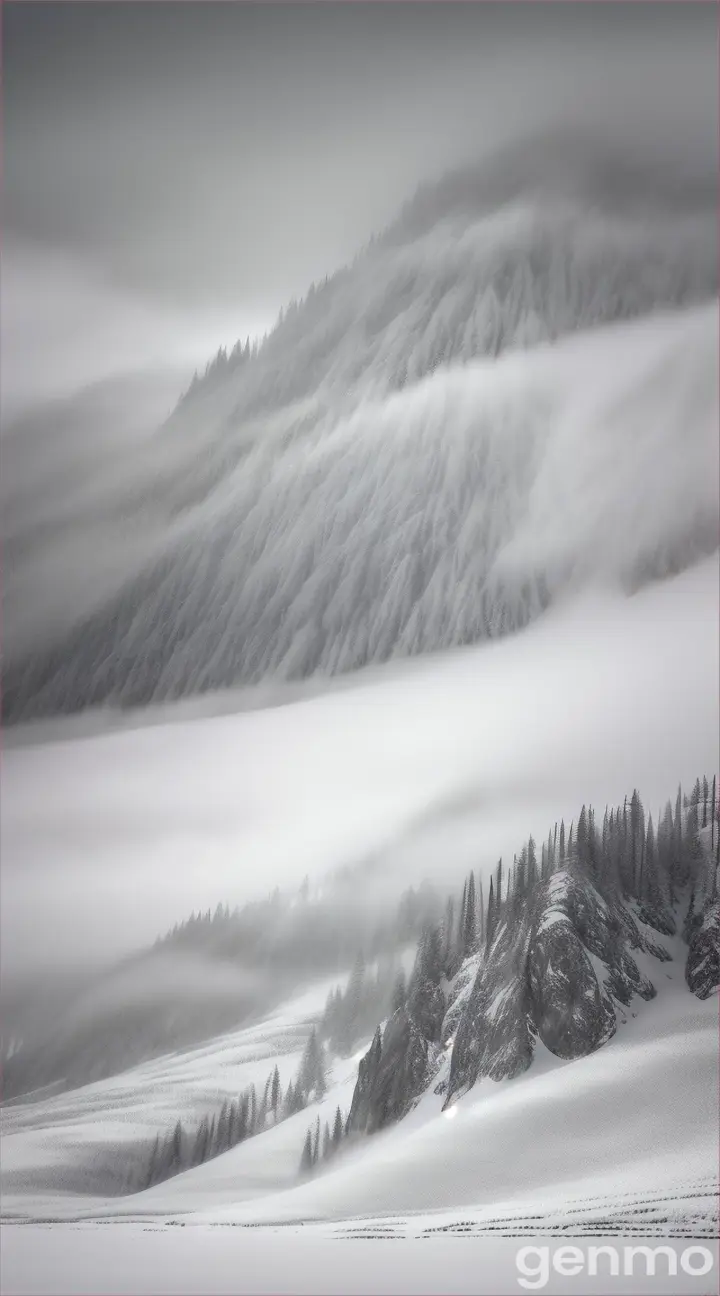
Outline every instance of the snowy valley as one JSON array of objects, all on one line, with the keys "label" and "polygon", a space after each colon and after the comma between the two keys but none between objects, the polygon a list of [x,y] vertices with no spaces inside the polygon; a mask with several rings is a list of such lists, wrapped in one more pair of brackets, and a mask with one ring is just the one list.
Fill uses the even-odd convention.
[{"label": "snowy valley", "polygon": [[3,659],[0,848],[0,1240],[3,1296],[153,1296],[548,1292],[552,1296],[607,1296],[606,1274],[551,1266],[558,1247],[660,1245],[666,1267],[612,1275],[614,1293],[708,1296],[720,1271],[720,696],[720,417],[716,141],[717,74],[705,7],[673,6],[568,6],[562,34],[547,6],[325,5],[141,5],[36,7],[52,39],[8,5],[11,147],[10,288],[3,291],[3,351],[15,368],[2,428]]}]

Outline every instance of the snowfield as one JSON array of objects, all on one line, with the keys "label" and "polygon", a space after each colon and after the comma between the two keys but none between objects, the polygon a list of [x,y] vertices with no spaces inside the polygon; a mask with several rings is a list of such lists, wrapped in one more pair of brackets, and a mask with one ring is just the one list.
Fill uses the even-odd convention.
[{"label": "snowfield", "polygon": [[[684,985],[682,941],[662,938],[675,957],[668,964],[640,954],[637,961],[659,989],[655,1001],[635,1000],[613,1039],[593,1055],[570,1062],[559,1061],[539,1043],[531,1069],[513,1081],[482,1080],[448,1112],[442,1113],[443,1096],[430,1091],[399,1125],[363,1140],[300,1184],[296,1175],[305,1131],[317,1116],[330,1121],[338,1104],[346,1112],[357,1075],[357,1059],[336,1060],[326,1099],[213,1160],[133,1196],[87,1201],[79,1194],[46,1191],[43,1184],[44,1167],[86,1152],[95,1139],[112,1142],[170,1127],[178,1114],[202,1116],[212,1101],[236,1094],[241,1085],[262,1080],[277,1060],[285,1083],[296,1069],[308,1024],[320,1013],[330,983],[324,984],[264,1024],[57,1097],[12,1104],[3,1111],[3,1210],[6,1216],[84,1218],[193,1215],[197,1221],[262,1224],[341,1221],[381,1215],[393,1218],[460,1209],[478,1223],[525,1213],[532,1202],[540,1220],[570,1202],[595,1202],[607,1217],[623,1216],[622,1194],[647,1194],[669,1202],[689,1189],[712,1188],[717,1177],[718,1115],[718,998],[698,1002]],[[23,1192],[13,1191],[13,1181],[25,1183]]]},{"label": "snowfield", "polygon": [[[166,1292],[337,1292],[337,1259],[331,1242],[342,1240],[343,1291],[491,1292],[519,1290],[511,1238],[561,1241],[671,1239],[676,1247],[689,1240],[713,1247],[718,1231],[718,998],[697,1002],[684,985],[681,941],[663,938],[674,958],[667,964],[640,955],[644,970],[654,976],[659,996],[649,1003],[634,1001],[611,1043],[584,1059],[563,1063],[538,1045],[531,1070],[512,1082],[484,1080],[444,1115],[441,1096],[430,1091],[400,1125],[349,1148],[303,1183],[296,1180],[299,1155],[307,1124],[332,1117],[337,1102],[347,1108],[356,1076],[356,1060],[335,1063],[326,1099],[227,1153],[142,1193],[106,1200],[40,1187],[54,1161],[87,1152],[94,1139],[123,1139],[196,1102],[256,1077],[259,1057],[274,1057],[287,1075],[299,1058],[286,1044],[320,1009],[326,987],[320,986],[263,1025],[61,1097],[14,1105],[3,1112],[3,1233],[5,1293]],[[681,1273],[673,1281],[617,1286],[617,1291],[704,1291],[698,1280]],[[572,1286],[555,1275],[545,1291],[601,1291],[597,1283]],[[365,1251],[359,1244],[370,1239],[394,1244]],[[24,1192],[12,1187],[21,1168],[26,1172]]]}]

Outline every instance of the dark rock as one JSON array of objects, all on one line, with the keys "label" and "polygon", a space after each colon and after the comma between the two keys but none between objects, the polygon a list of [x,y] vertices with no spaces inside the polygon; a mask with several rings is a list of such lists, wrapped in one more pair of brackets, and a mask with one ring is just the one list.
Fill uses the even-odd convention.
[{"label": "dark rock", "polygon": [[526,1070],[532,1059],[533,1033],[529,1009],[530,1004],[526,970],[526,936],[523,930],[515,931],[509,923],[500,926],[488,956],[479,968],[456,1033],[451,1060],[447,1105],[455,1098],[470,1089],[481,1075],[496,1080],[511,1078]]},{"label": "dark rock", "polygon": [[707,906],[702,917],[702,925],[691,935],[685,972],[686,983],[693,994],[703,1001],[720,988],[720,902],[715,901]]},{"label": "dark rock", "polygon": [[412,1021],[405,1009],[400,1009],[388,1021],[380,1044],[378,1034],[369,1051],[360,1063],[349,1116],[349,1129],[371,1133],[404,1116],[417,1096],[422,1093],[429,1079],[428,1069],[429,1045],[416,1023]]},{"label": "dark rock", "polygon": [[596,1050],[614,1034],[616,1027],[615,1013],[608,993],[601,988],[590,960],[578,935],[567,918],[552,915],[552,921],[535,932],[528,961],[533,1020],[539,1036],[551,1052],[564,1059],[578,1058]]}]

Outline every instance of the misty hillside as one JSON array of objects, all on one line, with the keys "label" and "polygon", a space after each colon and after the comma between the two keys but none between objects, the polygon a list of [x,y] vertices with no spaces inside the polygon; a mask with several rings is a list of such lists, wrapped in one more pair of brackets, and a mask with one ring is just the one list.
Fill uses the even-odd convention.
[{"label": "misty hillside", "polygon": [[[346,976],[361,950],[370,962],[378,960],[383,976],[407,947],[416,943],[425,925],[439,916],[440,897],[427,883],[405,891],[395,903],[380,904],[368,891],[368,871],[350,870],[311,891],[306,881],[297,893],[274,892],[269,898],[232,909],[226,904],[191,916],[154,942],[153,946],[123,959],[68,992],[45,1013],[35,985],[13,997],[4,991],[0,1058],[3,1064],[3,1099],[8,1100],[48,1086],[61,1091],[108,1077],[150,1058],[184,1048],[256,1020],[322,975]],[[357,895],[364,881],[366,894]]]},{"label": "misty hillside", "polygon": [[[547,1148],[569,1168],[580,1166],[573,1140],[561,1135],[568,1116],[592,1130],[592,1168],[602,1163],[587,1109],[602,1117],[603,1145],[625,1166],[648,1151],[648,1131],[633,1113],[649,1096],[634,1067],[671,1086],[678,1109],[664,1135],[671,1147],[679,1124],[694,1147],[713,1121],[710,1077],[717,1072],[716,1021],[699,1006],[717,996],[720,980],[718,885],[720,810],[717,775],[697,780],[689,797],[678,792],[653,821],[637,791],[601,816],[586,804],[571,824],[555,823],[540,844],[530,836],[517,853],[490,872],[470,870],[462,887],[441,898],[421,884],[364,933],[351,972],[338,949],[360,935],[356,914],[338,904],[351,877],[338,877],[328,893],[277,894],[259,906],[194,915],[156,944],[154,955],[194,954],[194,962],[126,962],[124,972],[63,1020],[64,1057],[51,1047],[45,1054],[45,1088],[10,1101],[23,1070],[43,1062],[20,1045],[6,1059],[3,1128],[12,1141],[3,1170],[9,1215],[24,1214],[34,1193],[33,1213],[57,1212],[57,1192],[69,1195],[60,1209],[95,1215],[121,1196],[140,1214],[200,1208],[203,1177],[217,1177],[215,1207],[252,1201],[281,1219],[297,1193],[336,1206],[334,1192],[348,1193],[355,1212],[427,1209],[464,1200],[476,1207],[487,1174],[502,1176],[528,1150],[517,1136],[517,1110],[509,1124],[489,1107],[478,1137],[494,1139],[501,1153],[492,1164],[458,1155],[439,1115],[461,1115],[472,1103],[533,1104],[552,1080],[543,1115],[553,1131]],[[255,972],[300,970],[283,1003],[243,1020],[227,1015],[231,986],[220,956],[241,953]],[[378,1135],[400,1125],[416,1170],[411,1177],[388,1167]],[[178,1025],[192,1028],[204,1006],[211,1035],[200,1049],[183,1047]],[[137,1050],[138,1009],[143,1006],[147,1045],[153,1025],[165,1048]],[[609,1056],[591,1084],[583,1062],[600,1051]],[[380,1158],[386,1173],[364,1174],[365,1156]],[[442,1197],[429,1169],[442,1154]],[[690,1096],[670,1080],[685,1065]],[[137,1198],[174,1180],[169,1196]],[[539,1080],[539,1089],[516,1088],[525,1073]],[[577,1084],[583,1112],[570,1117]],[[635,1049],[629,1070],[621,1055],[627,1045]],[[282,1190],[292,1189],[290,1202],[273,1200]],[[326,979],[332,962],[343,974]]]},{"label": "misty hillside", "polygon": [[[126,707],[241,684],[351,671],[373,662],[469,643],[521,628],[564,591],[595,579],[628,589],[679,570],[717,547],[717,309],[716,213],[704,194],[669,192],[657,175],[629,177],[622,161],[581,148],[554,150],[545,144],[429,185],[349,266],[289,306],[261,347],[220,353],[152,441],[137,448],[106,504],[115,522],[104,543],[79,515],[71,571],[54,558],[52,526],[43,552],[22,568],[24,519],[7,539],[13,602],[6,610],[5,716],[12,721],[112,702]],[[26,624],[24,588],[40,561],[49,587],[54,571],[66,606],[42,626]]]}]

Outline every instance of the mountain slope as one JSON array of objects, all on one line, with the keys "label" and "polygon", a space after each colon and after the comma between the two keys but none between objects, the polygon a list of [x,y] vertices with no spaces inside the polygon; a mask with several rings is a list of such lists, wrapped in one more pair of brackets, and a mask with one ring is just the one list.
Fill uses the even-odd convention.
[{"label": "mountain slope", "polygon": [[554,348],[443,372],[385,400],[360,403],[353,414],[300,427],[289,413],[266,423],[248,440],[241,461],[196,506],[182,508],[166,527],[162,547],[119,595],[55,647],[7,662],[3,704],[10,720],[109,700],[127,705],[271,677],[289,679],[356,669],[369,662],[457,645],[520,628],[561,592],[598,578],[631,587],[680,569],[717,547],[717,310],[708,308],[570,340]]},{"label": "mountain slope", "polygon": [[[345,672],[371,662],[465,643],[519,628],[569,584],[600,575],[635,583],[680,568],[716,546],[717,307],[717,271],[715,212],[706,195],[669,195],[655,178],[630,183],[622,164],[576,147],[523,153],[429,187],[356,260],[288,309],[258,351],[218,358],[151,442],[138,448],[108,507],[127,522],[125,534],[108,533],[101,563],[116,583],[88,609],[87,589],[102,589],[98,556],[75,554],[72,574],[54,554],[52,527],[43,557],[76,608],[57,630],[28,643],[22,583],[13,589],[3,703],[8,720],[79,709],[104,701],[135,705],[258,680]],[[597,329],[672,308],[677,316],[604,331]],[[137,526],[147,538],[142,558],[137,553]]]}]

